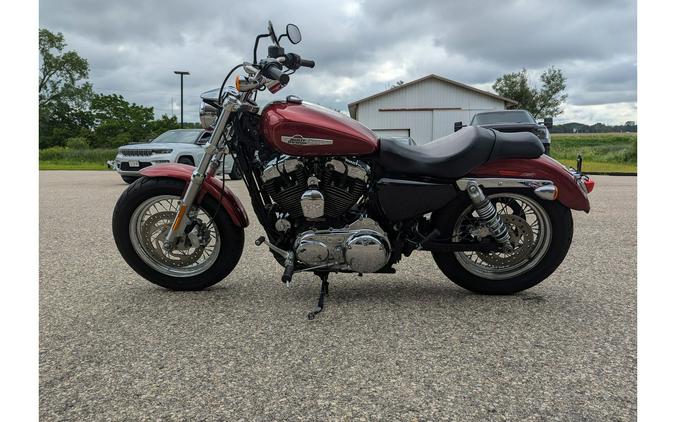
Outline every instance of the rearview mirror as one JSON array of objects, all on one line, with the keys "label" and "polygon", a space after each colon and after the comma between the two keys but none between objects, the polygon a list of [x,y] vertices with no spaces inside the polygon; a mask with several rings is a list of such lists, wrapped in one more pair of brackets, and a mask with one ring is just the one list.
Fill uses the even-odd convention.
[{"label": "rearview mirror", "polygon": [[301,40],[302,39],[300,31],[298,27],[294,24],[288,24],[286,28],[286,33],[285,35],[289,38],[290,42],[294,44],[298,44]]},{"label": "rearview mirror", "polygon": [[280,44],[279,43],[278,39],[274,30],[274,29],[273,25],[271,21],[268,21],[268,33],[271,38],[272,42],[276,45]]},{"label": "rearview mirror", "polygon": [[464,127],[463,123],[460,121],[454,123],[454,131],[456,132],[460,130]]}]

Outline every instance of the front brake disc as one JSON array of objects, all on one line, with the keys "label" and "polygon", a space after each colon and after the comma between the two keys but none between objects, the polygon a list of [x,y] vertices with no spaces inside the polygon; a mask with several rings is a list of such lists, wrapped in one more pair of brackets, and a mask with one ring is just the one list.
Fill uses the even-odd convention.
[{"label": "front brake disc", "polygon": [[[162,211],[152,215],[142,224],[141,231],[141,240],[145,249],[158,261],[164,264],[176,267],[184,267],[196,263],[201,256],[204,250],[204,245],[199,244],[195,245],[190,244],[167,252],[163,247],[163,242],[166,235],[174,220],[176,213],[172,211]],[[186,240],[181,241],[186,243]]]}]

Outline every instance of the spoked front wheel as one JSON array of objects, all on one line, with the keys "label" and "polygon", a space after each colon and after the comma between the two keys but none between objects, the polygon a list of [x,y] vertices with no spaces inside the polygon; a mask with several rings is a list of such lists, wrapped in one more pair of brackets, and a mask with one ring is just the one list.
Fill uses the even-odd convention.
[{"label": "spoked front wheel", "polygon": [[186,236],[182,236],[172,250],[165,250],[163,246],[164,239],[175,218],[185,183],[174,179],[150,178],[142,178],[131,185],[119,198],[113,214],[113,234],[118,248],[125,261],[139,274],[151,282],[172,290],[199,290],[217,283],[227,276],[236,265],[242,253],[244,238],[243,229],[234,225],[226,212],[219,209],[219,204],[209,196],[205,197],[201,204],[194,206],[190,214],[192,223]]},{"label": "spoked front wheel", "polygon": [[[547,278],[560,264],[567,254],[573,235],[573,223],[570,210],[556,201],[545,201],[525,191],[495,191],[485,190],[485,194],[493,203],[501,219],[507,226],[513,250],[509,252],[483,252],[467,251],[451,253],[433,253],[434,260],[445,275],[458,285],[474,292],[488,294],[511,294],[530,288]],[[446,236],[457,242],[468,242],[479,241],[490,236],[489,231],[479,221],[471,203],[468,199],[456,202],[433,216],[435,225]]]}]

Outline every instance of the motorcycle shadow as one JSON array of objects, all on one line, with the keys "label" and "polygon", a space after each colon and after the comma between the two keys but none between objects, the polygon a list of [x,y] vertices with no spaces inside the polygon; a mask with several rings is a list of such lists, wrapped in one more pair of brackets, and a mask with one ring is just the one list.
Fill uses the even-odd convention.
[{"label": "motorcycle shadow", "polygon": [[[330,281],[329,294],[325,297],[327,309],[351,310],[348,312],[385,312],[403,309],[422,312],[437,310],[447,311],[451,309],[486,309],[493,313],[507,313],[511,310],[548,307],[547,298],[538,292],[527,291],[511,295],[491,296],[474,293],[456,286],[448,281],[382,281],[372,278],[368,280],[343,277],[336,277]],[[315,277],[298,277],[288,288],[275,280],[264,279],[249,279],[242,283],[224,282],[200,291],[185,292],[173,291],[154,286],[137,286],[129,297],[130,305],[151,310],[158,307],[180,309],[184,312],[194,311],[198,313],[208,310],[222,312],[226,309],[243,311],[247,309],[255,309],[272,315],[312,307],[318,298],[321,284]]]},{"label": "motorcycle shadow", "polygon": [[[367,281],[346,279],[342,280],[333,280],[330,284],[329,294],[326,299],[330,306],[369,306],[374,305],[395,306],[432,306],[443,307],[447,306],[486,305],[502,306],[515,305],[519,307],[541,306],[547,303],[546,296],[534,291],[526,291],[511,295],[483,295],[466,290],[449,282],[424,281],[424,282],[404,280],[398,281],[380,281],[373,279]],[[293,289],[292,300],[298,302],[312,300],[318,296],[320,284],[316,282],[307,282]]]}]

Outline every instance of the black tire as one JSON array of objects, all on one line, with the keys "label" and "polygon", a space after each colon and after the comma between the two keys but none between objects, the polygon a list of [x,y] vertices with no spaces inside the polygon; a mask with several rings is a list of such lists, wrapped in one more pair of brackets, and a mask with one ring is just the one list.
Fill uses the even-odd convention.
[{"label": "black tire", "polygon": [[542,145],[544,145],[545,152],[544,153],[549,156],[550,156],[550,143],[547,143]]},{"label": "black tire", "polygon": [[122,180],[128,184],[130,184],[136,181],[139,177],[133,176],[121,176]]},{"label": "black tire", "polygon": [[218,211],[220,204],[210,196],[206,196],[200,205],[211,217],[215,215],[214,222],[221,236],[221,245],[219,253],[213,265],[202,273],[189,277],[173,277],[162,273],[154,269],[142,260],[137,254],[131,242],[129,226],[133,214],[137,207],[150,198],[161,195],[172,195],[181,196],[186,183],[175,179],[163,178],[152,178],[142,177],[131,185],[127,189],[119,198],[113,213],[112,227],[114,237],[117,247],[125,261],[141,276],[153,283],[171,290],[187,291],[200,290],[213,285],[224,279],[235,267],[240,259],[244,243],[244,230],[233,223],[226,211],[222,210]]},{"label": "black tire", "polygon": [[[526,272],[515,277],[498,280],[484,278],[470,272],[460,264],[454,253],[433,253],[433,257],[440,270],[454,283],[466,289],[477,293],[498,295],[513,294],[535,286],[554,272],[564,259],[570,247],[573,235],[573,222],[570,210],[558,202],[542,200],[531,193],[523,190],[484,190],[486,196],[500,192],[509,192],[521,194],[535,200],[543,209],[547,213],[551,223],[552,236],[550,246],[538,264]],[[432,216],[435,226],[441,232],[443,237],[449,237],[460,215],[471,203],[467,196],[460,192],[461,197]]]},{"label": "black tire", "polygon": [[231,171],[229,174],[230,179],[233,180],[241,180],[242,178],[242,176],[236,164],[233,164],[233,166]]},{"label": "black tire", "polygon": [[191,166],[195,166],[194,160],[190,157],[184,156],[182,157],[180,157],[177,162],[183,164],[189,165]]}]

